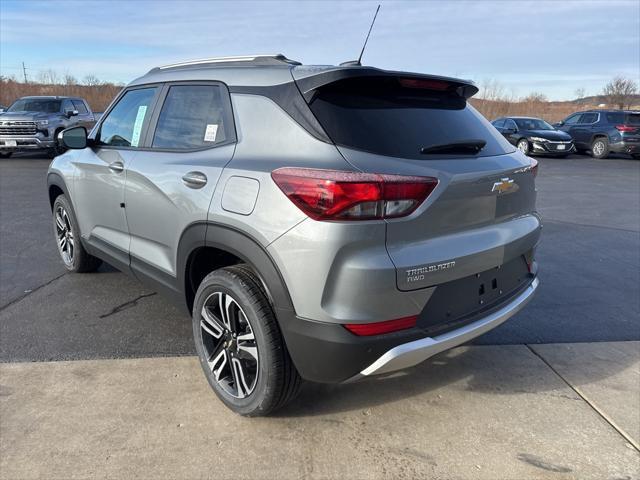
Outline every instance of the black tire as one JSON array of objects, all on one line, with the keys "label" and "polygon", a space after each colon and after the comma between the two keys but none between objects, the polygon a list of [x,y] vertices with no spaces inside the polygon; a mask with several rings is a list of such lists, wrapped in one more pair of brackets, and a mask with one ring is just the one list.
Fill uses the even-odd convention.
[{"label": "black tire", "polygon": [[632,154],[632,158],[638,160],[640,160],[640,154]]},{"label": "black tire", "polygon": [[9,158],[14,153],[12,152],[1,152],[0,154],[0,158]]},{"label": "black tire", "polygon": [[54,145],[48,152],[50,157],[53,158],[64,153],[67,149],[61,143],[58,139],[58,135],[62,130],[60,129],[55,132],[54,137]]},{"label": "black tire", "polygon": [[[233,411],[244,416],[265,416],[286,405],[298,394],[301,384],[301,379],[289,355],[277,322],[259,279],[245,264],[217,270],[207,275],[200,285],[195,297],[192,320],[195,345],[205,377],[220,400]],[[220,301],[229,306],[226,314],[217,306]],[[255,350],[255,359],[246,352],[248,347]],[[204,319],[203,310],[206,304],[209,320]],[[242,365],[239,372],[231,367],[236,364]],[[251,338],[240,345],[240,337]],[[226,315],[228,319],[227,324],[222,317]]]},{"label": "black tire", "polygon": [[602,159],[606,158],[609,154],[609,145],[607,137],[597,137],[592,141],[591,148],[591,157],[598,159]]},{"label": "black tire", "polygon": [[103,262],[99,259],[89,254],[84,248],[80,239],[81,237],[77,221],[70,203],[63,193],[55,199],[53,207],[53,220],[54,236],[61,258],[66,269],[71,272],[80,273],[94,272]]}]

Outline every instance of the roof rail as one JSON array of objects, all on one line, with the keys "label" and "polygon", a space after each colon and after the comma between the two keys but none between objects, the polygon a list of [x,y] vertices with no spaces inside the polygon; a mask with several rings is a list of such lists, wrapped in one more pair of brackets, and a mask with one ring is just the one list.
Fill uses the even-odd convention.
[{"label": "roof rail", "polygon": [[231,56],[221,57],[217,57],[202,59],[188,61],[171,64],[158,67],[161,70],[175,68],[186,67],[198,65],[234,63],[247,63],[257,65],[276,65],[280,64],[301,65],[301,63],[297,61],[289,59],[282,54],[262,54],[258,55]]}]

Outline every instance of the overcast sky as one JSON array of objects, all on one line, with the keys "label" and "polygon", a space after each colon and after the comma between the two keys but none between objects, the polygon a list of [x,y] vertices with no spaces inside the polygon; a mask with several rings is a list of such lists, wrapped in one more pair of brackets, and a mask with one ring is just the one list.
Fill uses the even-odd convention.
[{"label": "overcast sky", "polygon": [[[357,58],[378,1],[326,2],[221,2],[211,1],[175,2],[167,0],[52,1],[41,2],[0,0],[0,73],[22,77],[22,61],[26,64],[29,77],[37,78],[39,71],[53,68],[61,74],[69,73],[79,78],[91,73],[103,80],[126,83],[155,66],[181,60],[215,56],[262,53],[281,53],[307,64],[333,64]],[[384,1],[363,60],[364,64],[387,68],[464,77],[480,83],[488,79],[498,80],[508,92],[521,95],[538,90],[552,99],[572,99],[576,89],[582,87],[589,94],[597,94],[611,77],[618,74],[640,80],[640,0],[502,1],[414,1],[405,2]]]}]

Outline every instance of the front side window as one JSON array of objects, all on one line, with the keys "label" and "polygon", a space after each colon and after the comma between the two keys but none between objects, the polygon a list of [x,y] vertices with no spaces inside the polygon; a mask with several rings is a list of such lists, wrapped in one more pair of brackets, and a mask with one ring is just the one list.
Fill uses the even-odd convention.
[{"label": "front side window", "polygon": [[508,129],[515,131],[517,130],[517,127],[515,122],[511,119],[507,119],[505,122],[505,128]]},{"label": "front side window", "polygon": [[75,110],[76,110],[80,113],[78,114],[85,114],[89,113],[83,101],[75,99],[72,102],[74,106]]},{"label": "front side window", "polygon": [[67,99],[63,101],[62,108],[63,113],[65,113],[69,111],[73,111],[77,109],[75,107],[72,102],[72,101]]},{"label": "front side window", "polygon": [[157,87],[147,88],[132,90],[125,93],[114,107],[108,114],[101,126],[97,141],[101,145],[124,147],[138,147],[141,141],[141,135],[143,126],[150,115],[151,106]]},{"label": "front side window", "polygon": [[578,115],[573,115],[567,118],[564,122],[564,124],[569,125],[575,124],[578,123],[578,119],[580,118],[581,114],[576,114]]},{"label": "front side window", "polygon": [[170,87],[159,116],[152,144],[154,148],[189,150],[194,149],[211,147],[228,141],[233,133],[229,130],[231,122],[222,97],[223,91],[218,85],[175,85]]}]

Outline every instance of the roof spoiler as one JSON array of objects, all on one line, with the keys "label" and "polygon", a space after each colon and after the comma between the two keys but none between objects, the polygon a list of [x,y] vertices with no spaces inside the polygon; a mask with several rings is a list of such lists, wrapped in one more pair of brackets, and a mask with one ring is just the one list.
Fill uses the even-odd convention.
[{"label": "roof spoiler", "polygon": [[292,69],[293,76],[301,92],[308,102],[312,99],[316,90],[329,84],[345,79],[371,77],[396,77],[401,79],[421,81],[446,83],[451,85],[450,91],[454,91],[461,97],[468,99],[477,93],[479,89],[472,81],[440,76],[406,72],[385,70],[372,67],[352,67],[348,66],[320,69],[316,67],[297,66]]}]

